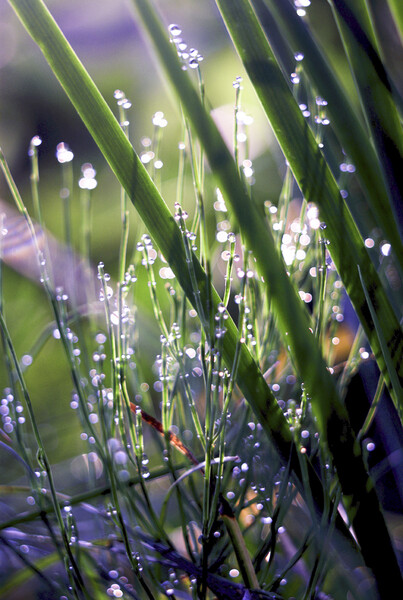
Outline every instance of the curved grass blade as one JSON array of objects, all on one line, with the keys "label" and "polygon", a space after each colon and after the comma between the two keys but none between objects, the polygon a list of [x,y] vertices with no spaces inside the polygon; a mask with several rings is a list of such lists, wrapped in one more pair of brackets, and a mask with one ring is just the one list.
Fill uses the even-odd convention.
[{"label": "curved grass blade", "polygon": [[[384,182],[377,155],[359,118],[340,82],[332,70],[329,62],[323,52],[318,46],[306,23],[297,15],[293,6],[288,2],[278,2],[274,0],[251,0],[259,17],[264,16],[265,12],[272,12],[284,35],[294,50],[304,53],[304,69],[320,95],[328,100],[327,111],[333,125],[334,130],[347,154],[357,168],[357,175],[365,191],[367,201],[376,220],[382,228],[385,235],[394,249],[396,258],[403,269],[403,245],[396,223],[395,216],[388,197],[389,191]],[[271,45],[271,31],[264,26],[265,33]],[[270,11],[265,5],[270,6]]]},{"label": "curved grass blade", "polygon": [[[111,495],[111,485],[106,485],[74,496],[70,496],[57,492],[58,503],[61,509],[68,503],[70,506],[81,505],[91,512],[93,510],[92,505],[87,504],[89,501]],[[31,511],[22,513],[6,521],[0,522],[0,531],[10,528],[19,527],[25,523],[30,523],[40,518],[42,515],[53,514],[53,508],[50,504],[42,510]],[[27,495],[31,489],[27,486],[4,486],[0,485],[0,492],[3,494],[15,494],[19,493]],[[168,476],[171,471],[169,467],[164,466],[157,469],[151,470],[148,480],[154,480]],[[125,487],[129,489],[141,483],[141,475],[137,475],[125,481]],[[174,467],[175,471],[179,471],[188,467],[188,461],[181,463],[175,463]]]},{"label": "curved grass blade", "polygon": [[45,583],[53,597],[58,597],[58,589],[54,582],[46,575],[45,571],[50,567],[60,561],[60,556],[56,551],[40,558],[34,562],[29,561],[22,552],[15,547],[2,536],[0,536],[0,543],[10,546],[20,559],[26,566],[15,572],[0,584],[0,598],[9,598],[12,593],[21,586],[29,582],[35,576]]}]

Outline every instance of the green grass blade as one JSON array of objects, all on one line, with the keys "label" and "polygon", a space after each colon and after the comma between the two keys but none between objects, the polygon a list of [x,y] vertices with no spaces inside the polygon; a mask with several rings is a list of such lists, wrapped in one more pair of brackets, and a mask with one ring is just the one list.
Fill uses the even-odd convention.
[{"label": "green grass blade", "polygon": [[0,586],[0,598],[9,598],[13,593],[17,589],[24,584],[26,584],[35,576],[39,578],[49,587],[50,593],[56,595],[58,590],[57,588],[51,580],[44,572],[61,559],[57,552],[53,552],[33,562],[26,561],[28,565],[16,571],[12,575],[5,579]]},{"label": "green grass blade", "polygon": [[[391,367],[391,358],[388,346],[383,336],[381,324],[378,320],[375,309],[373,305],[371,297],[369,291],[366,287],[365,283],[361,275],[360,269],[358,267],[361,284],[363,288],[367,303],[379,338],[385,362],[389,366],[389,370],[391,373],[395,373]],[[402,410],[402,406],[400,405],[396,408],[400,409],[399,414],[401,421],[403,417]],[[394,386],[397,387],[398,385],[398,381],[393,381]]]},{"label": "green grass blade", "polygon": [[401,40],[403,44],[403,3],[399,0],[388,0],[389,7],[392,14],[394,18],[396,26],[399,32]]},{"label": "green grass blade", "polygon": [[[381,354],[381,345],[374,331],[373,321],[366,305],[366,301],[353,266],[358,265],[366,270],[365,279],[370,282],[372,295],[378,297],[376,304],[379,309],[387,309],[389,323],[392,327],[386,342],[393,348],[394,370],[402,369],[402,360],[400,327],[363,245],[362,239],[348,210],[341,198],[330,170],[324,160],[282,75],[249,2],[245,1],[216,0],[229,32],[264,108],[296,179],[306,198],[317,203],[327,226],[327,236],[330,240],[333,259],[365,328],[370,336],[378,360],[385,371],[387,366]],[[363,468],[361,454],[349,431],[340,429],[342,421],[348,429],[347,421],[326,385],[327,397],[320,407],[316,406],[315,397],[311,398],[316,415],[322,409],[321,417],[326,420],[320,424],[328,431],[328,443],[337,467],[345,501],[349,490],[354,489],[348,513],[352,516],[357,509],[352,521],[367,563],[374,570],[380,590],[386,591],[390,582],[383,573],[388,561],[379,567],[385,556],[376,550],[364,522],[376,513],[378,521],[377,526],[389,548],[388,554],[393,563],[393,578],[401,590],[403,585],[401,576],[379,506],[374,498],[366,505],[369,498],[368,480]],[[401,388],[395,391],[395,399],[398,405],[401,401]],[[302,373],[301,357],[295,352],[296,361]],[[394,350],[396,343],[400,343],[400,351],[395,354]],[[328,408],[323,410],[323,404],[327,404]]]},{"label": "green grass blade", "polygon": [[332,0],[333,11],[361,100],[362,109],[366,117],[381,166],[397,213],[401,207],[401,200],[403,196],[403,132],[388,76],[377,51],[375,39],[368,13],[364,0],[351,0],[348,4],[343,0]]},{"label": "green grass blade", "polygon": [[245,585],[249,589],[259,589],[259,584],[256,573],[253,566],[251,558],[245,543],[244,537],[230,505],[224,498],[220,498],[219,513],[224,522],[231,540],[238,563]]},{"label": "green grass blade", "polygon": [[[252,207],[231,156],[209,115],[205,111],[191,82],[181,68],[174,49],[167,39],[164,28],[152,12],[150,4],[141,0],[137,0],[136,5],[156,47],[160,59],[203,145],[211,167],[233,208],[249,246],[253,250],[262,275],[269,286],[271,297],[284,334],[287,332],[287,341],[293,353],[298,356],[297,364],[305,382],[313,395],[324,386],[333,390],[333,383],[329,377],[317,347],[308,330],[308,320],[295,291],[292,286],[274,247],[273,240],[256,210]],[[348,267],[349,274],[353,275],[351,264],[367,263],[369,270],[372,267],[355,225],[340,195],[330,171],[326,172],[326,166],[316,145],[310,164],[316,165],[315,171],[305,162],[305,140],[309,134],[305,129],[305,123],[294,101],[295,109],[302,120],[304,130],[299,140],[293,134],[293,144],[297,143],[299,153],[295,160],[290,161],[289,153],[286,154],[290,164],[298,162],[300,173],[299,181],[310,177],[309,186],[304,186],[312,200],[317,200],[322,187],[321,183],[325,176],[331,186],[329,203],[332,207],[333,213],[328,215],[333,219],[335,247],[341,250],[340,257]],[[361,242],[361,257],[345,251],[345,232],[340,229],[340,223],[350,228],[350,237]],[[326,432],[326,423],[333,409],[321,406],[318,410],[317,416]],[[337,407],[338,401],[335,394],[333,401],[329,401],[329,406]],[[231,10],[237,15],[237,4],[231,3]],[[305,359],[308,352],[313,358],[309,365]],[[245,16],[242,12],[237,22],[242,23]],[[267,56],[266,47],[259,56]],[[352,282],[357,283],[358,278],[355,273]],[[282,114],[290,108],[282,106]],[[304,163],[301,167],[301,156],[304,156]],[[338,205],[338,211],[333,206],[335,201]],[[383,291],[380,286],[377,289],[381,295]],[[377,275],[372,268],[375,280]],[[365,301],[361,293],[360,300]],[[254,59],[261,62],[258,56]],[[286,84],[281,77],[281,83]]]},{"label": "green grass blade", "polygon": [[[335,180],[276,62],[263,32],[249,3],[244,0],[233,2],[226,0],[216,0],[231,36],[270,122],[304,197],[318,205],[321,217],[326,224],[326,236],[330,242],[329,248],[331,255],[369,340],[379,366],[393,395],[396,407],[402,403],[403,359],[403,341],[399,324],[376,272],[354,221],[339,191]],[[389,375],[382,353],[380,344],[361,286],[356,265],[360,267],[367,289],[371,289],[373,300],[393,362],[393,367],[399,377],[399,386],[396,391],[392,386],[393,376]]]},{"label": "green grass blade", "polygon": [[382,61],[386,71],[387,71],[397,110],[401,119],[403,118],[403,91],[400,82],[400,72],[398,68],[401,64],[403,49],[403,39],[396,19],[390,9],[388,3],[381,5],[375,0],[364,0],[366,5],[371,24]]},{"label": "green grass blade", "polygon": [[[342,146],[357,168],[357,175],[366,193],[366,198],[374,217],[394,249],[396,258],[403,269],[403,246],[394,215],[388,196],[389,191],[384,182],[377,155],[367,134],[346,93],[331,67],[322,50],[318,46],[306,23],[297,15],[295,10],[289,2],[278,2],[274,0],[253,0],[252,4],[256,9],[258,16],[265,14],[265,3],[269,6],[281,30],[295,52],[298,51],[304,54],[303,66],[310,79],[322,97],[329,100],[327,110],[335,132],[339,139]],[[271,45],[271,31],[265,27],[265,31]]]}]

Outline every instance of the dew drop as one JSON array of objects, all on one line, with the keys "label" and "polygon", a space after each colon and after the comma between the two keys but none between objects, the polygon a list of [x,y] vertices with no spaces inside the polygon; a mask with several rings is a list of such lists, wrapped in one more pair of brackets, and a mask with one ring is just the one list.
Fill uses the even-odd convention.
[{"label": "dew drop", "polygon": [[381,253],[385,256],[389,256],[391,252],[391,244],[387,242],[381,244]]},{"label": "dew drop", "polygon": [[261,520],[262,523],[265,524],[271,524],[272,522],[272,518],[270,517],[262,517]]},{"label": "dew drop", "polygon": [[33,146],[37,147],[41,145],[42,144],[42,140],[40,136],[39,135],[35,135],[31,140],[30,144]]},{"label": "dew drop", "polygon": [[21,361],[24,366],[29,366],[32,364],[33,360],[32,356],[27,354],[25,355],[23,355]]},{"label": "dew drop", "polygon": [[57,145],[56,151],[56,155],[58,162],[62,164],[65,163],[70,162],[73,160],[74,156],[73,152],[69,149],[69,147],[66,143],[62,142]]},{"label": "dew drop", "polygon": [[179,36],[182,32],[181,28],[176,24],[170,24],[168,27],[169,33],[173,36],[171,37],[175,37]]}]

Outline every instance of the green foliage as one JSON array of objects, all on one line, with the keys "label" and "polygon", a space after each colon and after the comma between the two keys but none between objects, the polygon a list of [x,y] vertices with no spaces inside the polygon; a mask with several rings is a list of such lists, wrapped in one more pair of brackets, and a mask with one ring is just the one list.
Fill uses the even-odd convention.
[{"label": "green foliage", "polygon": [[[35,346],[37,355],[53,330],[62,345],[74,391],[71,405],[79,417],[88,452],[74,460],[92,491],[77,491],[55,481],[55,469],[46,452],[24,372],[6,324],[2,287],[0,291],[0,322],[8,383],[3,404],[7,419],[2,446],[26,469],[24,487],[3,486],[2,495],[28,495],[28,503],[37,506],[28,515],[17,509],[0,525],[0,543],[25,568],[0,582],[0,598],[33,579],[55,597],[78,598],[113,597],[256,598],[313,598],[322,593],[334,598],[363,597],[357,572],[366,567],[365,597],[396,595],[403,584],[393,544],[368,466],[367,430],[377,409],[383,387],[388,389],[402,423],[403,340],[394,298],[377,256],[368,253],[376,237],[361,216],[355,198],[364,198],[377,233],[380,255],[400,278],[402,242],[393,216],[401,191],[402,132],[399,117],[400,99],[380,58],[366,2],[330,2],[362,104],[357,109],[316,41],[308,19],[301,20],[291,3],[256,0],[215,0],[223,21],[279,145],[286,165],[282,192],[274,204],[254,191],[255,178],[241,111],[241,78],[234,80],[234,147],[230,152],[210,114],[198,51],[181,49],[179,26],[165,27],[149,0],[134,0],[143,28],[152,40],[160,64],[178,99],[183,135],[178,150],[177,199],[172,213],[162,197],[156,157],[165,123],[161,114],[154,115],[154,138],[139,157],[129,138],[125,93],[115,92],[120,114],[117,119],[41,0],[8,0],[41,51],[121,185],[121,234],[117,284],[112,284],[102,262],[98,267],[96,288],[101,302],[93,298],[91,277],[67,291],[56,287],[57,273],[51,273],[54,248],[30,218],[3,155],[1,167],[33,245],[41,279],[54,320]],[[379,383],[360,432],[354,430],[344,401],[351,377],[366,355],[364,334],[380,370]],[[345,364],[335,361],[345,291],[361,324]],[[146,292],[155,318],[158,355],[151,367],[141,354],[142,309]],[[91,240],[91,186],[82,196],[81,256],[90,270]],[[128,201],[132,202],[146,229],[131,258]],[[36,139],[30,145],[35,216],[42,226]],[[71,246],[70,169],[65,165],[65,241]],[[185,209],[185,180],[191,178],[196,201],[191,217]],[[345,150],[344,172],[358,172],[350,192],[337,167]],[[290,81],[286,66],[295,55],[296,64]],[[27,408],[31,430],[19,416]],[[83,175],[93,182],[95,175],[89,165]],[[146,377],[157,378],[152,390]],[[66,154],[58,162],[71,162]]]}]

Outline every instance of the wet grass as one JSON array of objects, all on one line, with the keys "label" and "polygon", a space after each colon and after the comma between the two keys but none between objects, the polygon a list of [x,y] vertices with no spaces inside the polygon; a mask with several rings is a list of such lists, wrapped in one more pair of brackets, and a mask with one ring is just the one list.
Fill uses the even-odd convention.
[{"label": "wet grass", "polygon": [[[396,305],[399,297],[389,286],[387,274],[401,278],[401,238],[394,218],[401,157],[400,100],[378,53],[368,5],[357,0],[352,8],[337,0],[333,8],[363,107],[355,108],[320,51],[307,22],[287,3],[217,0],[217,6],[250,80],[234,79],[234,143],[229,150],[208,111],[199,51],[182,46],[180,26],[165,26],[148,1],[134,0],[138,14],[180,103],[183,137],[179,140],[176,203],[171,213],[161,194],[160,143],[167,123],[162,112],[153,115],[154,134],[138,156],[129,136],[129,101],[119,89],[115,91],[117,119],[41,1],[9,0],[42,52],[121,184],[121,235],[116,283],[101,262],[91,276],[91,191],[97,184],[91,164],[82,168],[81,262],[67,250],[73,283],[59,277],[54,248],[30,218],[3,156],[0,164],[38,259],[37,271],[55,320],[30,353],[19,359],[7,328],[7,309],[0,294],[1,329],[7,378],[2,403],[2,449],[25,467],[25,482],[1,487],[8,514],[0,526],[1,551],[9,570],[0,583],[0,597],[17,598],[29,587],[37,597],[76,598],[122,597],[145,598],[341,598],[384,597],[402,588],[401,574],[390,533],[368,466],[374,444],[368,436],[384,388],[394,401],[390,408],[401,432],[402,400],[402,337]],[[63,349],[73,389],[71,407],[88,449],[71,462],[71,473],[78,472],[83,485],[78,491],[48,458],[24,374],[52,333]],[[283,189],[275,202],[254,194],[258,177],[250,156],[249,122],[242,105],[242,86],[254,87],[282,151]],[[359,431],[352,426],[347,404],[350,380],[363,363],[378,363],[378,381]],[[72,152],[59,144],[57,157],[63,169],[65,243],[71,243]],[[140,308],[147,293],[156,324],[158,352],[145,366],[140,341],[144,324]],[[39,138],[31,140],[32,191],[36,222],[41,223],[38,156]],[[128,204],[132,202],[145,226],[131,254]],[[345,328],[344,308],[350,300],[361,325],[352,340]],[[368,204],[373,226],[361,219],[353,201],[357,188]],[[194,207],[184,193],[185,180],[193,181]],[[271,39],[269,23],[277,23],[283,43]],[[365,77],[374,83],[374,98],[366,97]],[[291,56],[296,68],[292,75],[283,71]]]}]

